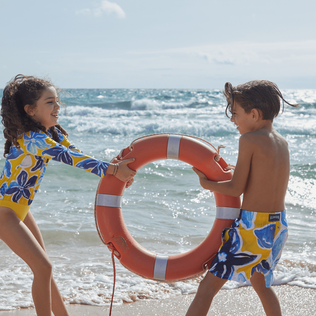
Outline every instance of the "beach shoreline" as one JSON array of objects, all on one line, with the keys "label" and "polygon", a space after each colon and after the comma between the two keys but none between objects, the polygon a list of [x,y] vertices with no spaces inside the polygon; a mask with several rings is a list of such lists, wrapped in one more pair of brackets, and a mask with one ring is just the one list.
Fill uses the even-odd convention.
[{"label": "beach shoreline", "polygon": [[[213,303],[208,315],[212,315],[221,316],[225,315],[244,316],[262,316],[264,313],[260,300],[251,286],[247,286],[236,289],[221,289],[214,299]],[[122,305],[114,305],[112,311],[112,316],[139,316],[144,315],[149,316],[164,315],[181,316],[185,314],[194,297],[194,293],[187,295],[180,295],[169,298],[157,300],[140,300],[133,303],[126,303]],[[316,315],[316,290],[302,287],[286,285],[274,286],[273,287],[280,301],[283,315],[284,316]],[[78,315],[83,316],[100,316],[109,314],[109,306],[100,307],[96,306],[73,304],[66,305],[70,316]],[[35,309],[20,309],[9,311],[0,311],[0,316],[36,316]]]}]

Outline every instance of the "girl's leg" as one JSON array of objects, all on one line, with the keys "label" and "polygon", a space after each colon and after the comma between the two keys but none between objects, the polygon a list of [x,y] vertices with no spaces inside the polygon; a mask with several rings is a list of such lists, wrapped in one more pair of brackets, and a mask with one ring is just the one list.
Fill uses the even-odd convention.
[{"label": "girl's leg", "polygon": [[281,316],[281,309],[278,298],[277,297],[275,293],[271,287],[269,288],[266,287],[265,282],[264,275],[260,273],[256,272],[255,271],[250,280],[252,285],[254,289],[258,295],[261,301],[266,314],[266,315],[271,316]]},{"label": "girl's leg", "polygon": [[214,297],[221,288],[227,281],[219,278],[210,273],[208,271],[206,275],[199,285],[198,290],[193,301],[192,302],[187,312],[186,316],[206,316],[211,305],[212,301]]},{"label": "girl's leg", "polygon": [[43,316],[51,316],[51,287],[52,267],[47,255],[32,233],[26,226],[17,216],[15,212],[11,209],[6,207],[0,207],[0,238],[22,259],[26,262],[31,269],[34,275],[32,290],[33,299],[37,314]]},{"label": "girl's leg", "polygon": [[[52,305],[52,310],[55,316],[68,316],[68,311],[67,313],[66,307],[64,303],[53,276],[52,275],[51,283]],[[25,224],[36,238],[38,242],[44,250],[46,252],[43,239],[40,231],[31,212],[28,212],[28,213],[24,221]]]}]

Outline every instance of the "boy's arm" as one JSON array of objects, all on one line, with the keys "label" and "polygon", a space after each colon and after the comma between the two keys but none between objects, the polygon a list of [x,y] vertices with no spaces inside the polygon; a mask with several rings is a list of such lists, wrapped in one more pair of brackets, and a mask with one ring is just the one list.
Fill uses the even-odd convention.
[{"label": "boy's arm", "polygon": [[250,171],[252,158],[254,151],[254,143],[251,135],[248,133],[241,136],[239,142],[239,150],[237,162],[235,170],[232,179],[227,181],[223,181],[217,182],[208,180],[206,176],[196,168],[192,168],[196,172],[200,179],[200,183],[203,188],[208,190],[217,192],[223,194],[233,196],[239,196],[244,192],[246,187],[247,181]]}]

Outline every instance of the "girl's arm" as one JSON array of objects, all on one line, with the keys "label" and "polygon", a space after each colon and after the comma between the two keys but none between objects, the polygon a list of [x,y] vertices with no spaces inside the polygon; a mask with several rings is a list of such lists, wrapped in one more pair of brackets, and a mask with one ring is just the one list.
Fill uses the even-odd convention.
[{"label": "girl's arm", "polygon": [[225,181],[221,181],[217,182],[208,180],[206,176],[202,172],[195,168],[192,169],[196,172],[200,179],[200,183],[203,188],[208,190],[217,192],[223,194],[233,196],[239,196],[245,191],[246,185],[250,170],[254,144],[253,143],[250,135],[245,134],[240,137],[239,144],[239,152],[237,162],[233,176],[231,180]]},{"label": "girl's arm", "polygon": [[[131,185],[133,181],[129,181],[135,176],[136,173],[127,166],[130,163],[134,161],[134,159],[129,159],[121,162],[117,160],[114,161],[114,163],[109,163],[106,172],[108,174],[116,176],[118,179],[124,182],[128,181],[126,188],[127,187]],[[57,129],[58,135],[60,140],[60,144],[63,145],[69,149],[77,152],[82,153],[81,151],[72,144],[69,141],[66,136],[62,134],[60,130]]]},{"label": "girl's arm", "polygon": [[58,134],[59,140],[59,142],[58,143],[73,151],[77,151],[77,152],[81,153],[81,150],[77,148],[71,143],[70,142],[66,136],[57,128],[55,128]]},{"label": "girl's arm", "polygon": [[19,142],[21,149],[27,154],[41,156],[45,158],[51,159],[65,163],[69,165],[77,167],[102,177],[109,171],[110,174],[116,173],[115,176],[121,181],[125,182],[131,179],[136,173],[136,172],[128,168],[127,164],[132,162],[134,160],[128,160],[120,162],[117,169],[111,165],[108,171],[109,163],[107,163],[84,154],[69,143],[69,142],[65,136],[61,140],[62,143],[58,143],[43,132],[28,132],[23,135]]}]

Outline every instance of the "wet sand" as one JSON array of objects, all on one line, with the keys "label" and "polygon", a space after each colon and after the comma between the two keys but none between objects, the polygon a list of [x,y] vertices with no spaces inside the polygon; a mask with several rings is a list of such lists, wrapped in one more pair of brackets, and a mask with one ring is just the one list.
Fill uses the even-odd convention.
[{"label": "wet sand", "polygon": [[[251,287],[242,287],[242,288],[231,290],[221,290],[214,299],[213,304],[208,315],[225,316],[260,316],[265,315],[259,299],[254,291]],[[175,297],[162,300],[143,300],[128,304],[113,306],[112,316],[138,316],[142,315],[149,316],[163,315],[184,316],[194,296],[195,295],[180,295]],[[286,285],[273,287],[280,300],[283,316],[316,315],[316,290]],[[71,316],[79,315],[82,316],[101,316],[109,315],[109,307],[101,307],[82,305],[68,305],[67,308]],[[35,309],[21,309],[23,310],[5,311],[0,311],[0,316],[36,316]]]}]

